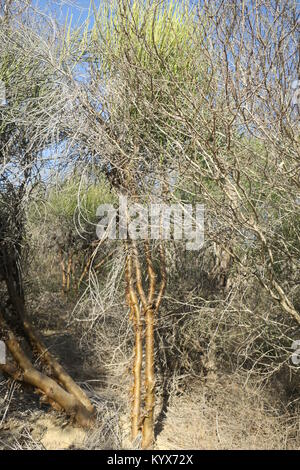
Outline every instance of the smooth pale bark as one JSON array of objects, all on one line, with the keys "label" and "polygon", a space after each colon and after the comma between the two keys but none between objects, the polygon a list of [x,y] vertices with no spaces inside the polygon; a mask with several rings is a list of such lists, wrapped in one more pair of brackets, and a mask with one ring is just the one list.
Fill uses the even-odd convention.
[{"label": "smooth pale bark", "polygon": [[149,278],[149,288],[148,292],[147,305],[144,313],[146,326],[145,333],[145,414],[142,432],[142,448],[147,449],[152,447],[154,442],[154,418],[155,396],[155,382],[154,359],[154,318],[155,312],[153,308],[154,304],[154,299],[156,287],[156,277],[152,262],[149,243],[145,242],[145,254]]},{"label": "smooth pale bark", "polygon": [[145,313],[146,330],[145,331],[145,414],[142,431],[142,449],[148,449],[152,447],[154,442],[154,417],[155,395],[155,384],[154,361],[154,310],[149,308]]},{"label": "smooth pale bark", "polygon": [[132,441],[136,439],[139,433],[141,425],[141,377],[143,353],[142,340],[142,329],[140,307],[139,308],[138,298],[134,286],[132,268],[132,259],[130,254],[128,252],[126,270],[127,292],[127,301],[130,307],[131,317],[133,322],[135,339],[134,350],[134,358],[132,371],[133,375],[132,401],[131,420],[131,433]]},{"label": "smooth pale bark", "polygon": [[[133,389],[132,418],[132,438],[134,440],[142,427],[142,449],[149,449],[153,447],[154,443],[154,419],[155,397],[155,354],[154,341],[155,319],[161,302],[163,297],[166,285],[166,279],[165,258],[162,243],[159,247],[160,257],[160,267],[161,281],[159,290],[156,293],[156,276],[152,261],[150,246],[147,240],[144,245],[144,254],[147,266],[148,278],[148,285],[147,296],[143,286],[143,275],[136,242],[131,240],[130,252],[127,245],[127,263],[125,272],[127,289],[126,295],[128,303],[130,307],[134,325],[135,339],[135,345],[133,371],[134,380]],[[141,409],[141,376],[143,356],[143,332],[145,339],[145,380],[144,384],[145,390],[143,412]],[[141,304],[145,326],[145,330],[143,331],[140,312],[140,304]]]}]

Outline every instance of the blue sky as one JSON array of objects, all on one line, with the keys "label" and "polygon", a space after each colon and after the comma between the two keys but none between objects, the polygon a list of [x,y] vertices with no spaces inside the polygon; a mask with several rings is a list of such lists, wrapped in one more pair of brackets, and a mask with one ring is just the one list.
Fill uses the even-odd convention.
[{"label": "blue sky", "polygon": [[[66,18],[72,15],[73,23],[75,26],[76,23],[84,21],[87,16],[90,4],[90,0],[69,0],[63,1],[55,0],[57,1],[45,0],[34,0],[34,2],[41,10],[46,11],[50,11],[56,14],[57,18],[62,22],[64,22]],[[99,0],[95,2],[96,7],[99,3]]]},{"label": "blue sky", "polygon": [[[39,6],[40,9],[46,11],[56,12],[57,17],[64,23],[66,18],[72,15],[73,25],[76,25],[76,23],[80,23],[85,20],[88,14],[90,4],[90,0],[34,0],[34,3]],[[102,0],[94,0],[94,3],[97,9],[101,1]],[[197,4],[199,0],[190,0],[190,5]]]}]

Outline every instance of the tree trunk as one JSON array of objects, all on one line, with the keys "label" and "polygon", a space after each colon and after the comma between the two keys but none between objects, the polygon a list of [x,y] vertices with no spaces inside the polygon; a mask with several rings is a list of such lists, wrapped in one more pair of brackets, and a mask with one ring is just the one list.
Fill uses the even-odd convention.
[{"label": "tree trunk", "polygon": [[131,434],[133,442],[137,438],[141,425],[141,377],[143,353],[142,342],[142,328],[140,310],[138,299],[134,286],[132,268],[132,260],[131,255],[129,252],[127,255],[126,277],[127,285],[127,301],[129,305],[134,328],[135,341],[134,348],[134,359],[132,372],[133,374],[132,402],[131,421]]},{"label": "tree trunk", "polygon": [[148,308],[145,314],[146,329],[145,332],[145,400],[145,413],[142,432],[142,448],[145,449],[152,448],[154,440],[154,417],[155,395],[155,384],[154,361],[154,312],[152,308]]},{"label": "tree trunk", "polygon": [[[14,356],[14,352],[18,350],[18,355],[15,359],[23,371],[21,380],[30,383],[44,391],[48,398],[55,401],[65,409],[69,413],[67,406],[73,407],[74,406],[78,409],[79,417],[83,423],[85,414],[90,420],[95,411],[93,406],[84,392],[73,380],[53,356],[49,352],[31,323],[28,318],[25,307],[24,299],[18,293],[15,284],[11,260],[6,259],[6,264],[5,279],[10,300],[15,311],[18,315],[26,335],[34,351],[38,354],[40,359],[50,367],[52,374],[66,390],[61,387],[52,379],[36,370],[25,356],[14,336],[12,331],[8,328],[2,315],[2,323],[13,340],[11,352]],[[54,389],[56,398],[51,395]],[[41,386],[36,385],[37,381],[41,382]],[[24,359],[21,358],[23,353]]]},{"label": "tree trunk", "polygon": [[[149,281],[148,292],[147,296],[144,290],[142,270],[137,247],[135,241],[132,242],[133,255],[135,270],[136,291],[132,283],[130,286],[133,294],[130,298],[131,306],[137,306],[138,310],[135,314],[134,318],[140,318],[138,300],[142,304],[145,323],[145,398],[143,414],[140,409],[141,408],[140,397],[140,388],[142,360],[142,334],[143,334],[141,322],[135,322],[135,336],[136,340],[135,345],[134,380],[133,393],[132,432],[133,438],[137,435],[140,425],[138,425],[137,417],[142,415],[142,449],[149,449],[153,447],[154,441],[154,418],[155,396],[155,370],[154,363],[155,359],[154,340],[155,316],[156,316],[165,290],[166,282],[165,260],[162,245],[160,245],[160,256],[161,284],[155,301],[156,289],[156,275],[153,267],[150,246],[147,241],[144,246],[144,252],[147,268]],[[131,274],[131,258],[129,265]]]},{"label": "tree trunk", "polygon": [[86,408],[75,396],[65,390],[52,379],[35,368],[21,347],[14,334],[6,323],[2,314],[0,312],[0,322],[1,336],[3,337],[7,347],[19,367],[16,367],[11,364],[5,364],[0,366],[0,369],[19,381],[25,382],[43,391],[49,400],[56,402],[59,406],[65,410],[67,414],[75,418],[75,419],[81,426],[88,427],[92,425],[93,421],[93,413]]}]

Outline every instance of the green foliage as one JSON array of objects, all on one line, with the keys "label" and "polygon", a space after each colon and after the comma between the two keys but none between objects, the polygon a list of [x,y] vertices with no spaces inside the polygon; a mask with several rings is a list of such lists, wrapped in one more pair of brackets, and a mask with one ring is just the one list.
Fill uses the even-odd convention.
[{"label": "green foliage", "polygon": [[97,221],[96,213],[97,207],[101,204],[113,204],[116,199],[105,177],[101,175],[96,183],[92,183],[77,176],[73,176],[57,184],[57,186],[51,189],[46,197],[46,201],[42,203],[45,207],[44,211],[40,210],[41,206],[36,210],[31,211],[30,218],[37,223],[39,218],[38,214],[46,213],[46,219],[61,228],[62,224],[66,224],[69,228],[73,227],[75,231],[75,223],[77,219],[80,226],[85,230],[94,230],[93,226]]},{"label": "green foliage", "polygon": [[168,73],[172,76],[176,75],[177,79],[182,80],[194,67],[192,50],[193,46],[192,38],[193,34],[193,12],[180,2],[172,0],[161,2],[155,2],[148,0],[134,0],[129,8],[128,3],[115,1],[101,4],[95,16],[95,24],[91,32],[91,36],[97,50],[98,45],[102,50],[105,43],[106,49],[114,53],[103,57],[101,64],[101,70],[108,71],[115,68],[117,59],[121,61],[127,56],[133,61],[133,65],[141,66],[146,69],[155,69],[157,76],[163,75],[166,80]]}]

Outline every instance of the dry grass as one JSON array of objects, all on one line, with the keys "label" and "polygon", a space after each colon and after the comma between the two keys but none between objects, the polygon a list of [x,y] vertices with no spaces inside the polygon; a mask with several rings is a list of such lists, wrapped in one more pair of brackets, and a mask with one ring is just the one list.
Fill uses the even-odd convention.
[{"label": "dry grass", "polygon": [[86,390],[96,409],[96,422],[91,431],[84,430],[73,423],[62,413],[55,412],[47,405],[40,402],[38,396],[28,389],[23,390],[20,385],[8,380],[1,380],[0,387],[0,450],[42,450],[65,449],[117,449],[122,447],[123,435],[120,424],[120,416],[124,413],[124,409],[121,405],[122,401],[110,390],[101,386],[92,387],[88,381],[80,384]]},{"label": "dry grass", "polygon": [[167,412],[164,427],[157,439],[157,449],[296,449],[300,448],[300,430],[297,418],[284,413],[276,412],[274,401],[267,390],[261,390],[249,382],[245,387],[240,377],[229,376],[225,375],[208,385],[198,381],[192,384],[190,391],[171,399],[169,408]]}]

